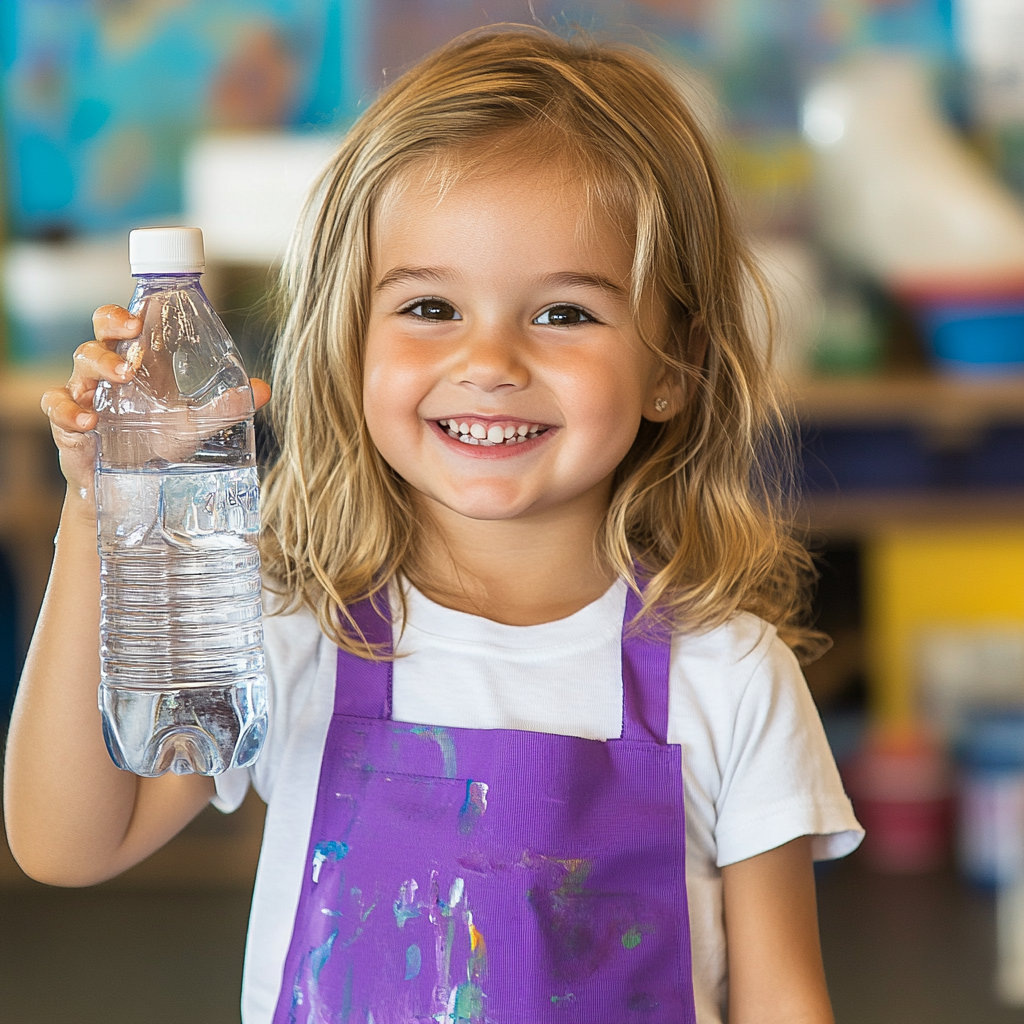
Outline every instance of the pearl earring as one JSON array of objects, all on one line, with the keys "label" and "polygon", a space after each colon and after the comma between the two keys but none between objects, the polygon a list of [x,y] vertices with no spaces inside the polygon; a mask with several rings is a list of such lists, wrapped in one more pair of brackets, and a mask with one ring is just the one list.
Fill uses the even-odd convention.
[{"label": "pearl earring", "polygon": [[659,412],[664,412],[668,406],[668,402],[665,398],[659,397],[654,400],[654,409]]}]

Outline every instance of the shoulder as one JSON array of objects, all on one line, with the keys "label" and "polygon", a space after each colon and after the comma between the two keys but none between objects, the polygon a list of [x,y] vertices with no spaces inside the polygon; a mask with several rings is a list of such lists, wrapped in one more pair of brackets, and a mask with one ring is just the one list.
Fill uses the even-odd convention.
[{"label": "shoulder", "polygon": [[692,736],[694,723],[699,723],[720,756],[761,742],[765,735],[797,735],[809,729],[820,730],[820,720],[798,661],[772,625],[751,614],[742,612],[718,627],[699,634],[679,634],[673,641],[670,685],[672,720]]},{"label": "shoulder", "polygon": [[670,731],[698,747],[706,747],[721,769],[740,744],[755,742],[759,733],[798,730],[812,717],[817,722],[817,714],[796,658],[771,625],[751,614],[741,613],[719,626],[701,633],[679,634],[673,639],[670,681]]},{"label": "shoulder", "polygon": [[672,641],[672,681],[674,689],[682,686],[708,698],[733,703],[743,700],[753,683],[805,688],[802,672],[793,653],[780,638],[774,626],[750,613],[739,613],[721,625],[700,633],[677,632]]}]

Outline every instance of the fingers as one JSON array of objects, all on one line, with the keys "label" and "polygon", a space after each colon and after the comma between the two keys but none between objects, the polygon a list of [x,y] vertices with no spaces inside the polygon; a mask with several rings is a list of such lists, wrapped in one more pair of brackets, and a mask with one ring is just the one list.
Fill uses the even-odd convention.
[{"label": "fingers", "polygon": [[129,364],[115,351],[103,342],[94,340],[81,344],[75,352],[73,372],[66,389],[71,398],[88,410],[91,410],[92,396],[99,381],[107,380],[117,384],[129,379],[133,372]]},{"label": "fingers", "polygon": [[[98,307],[93,316],[94,339],[79,346],[75,351],[73,372],[64,391],[70,399],[81,407],[74,417],[74,423],[87,424],[76,429],[92,429],[95,419],[92,409],[92,400],[97,384],[102,380],[120,383],[130,378],[132,372],[128,364],[115,351],[116,342],[138,336],[143,322],[116,304]],[[70,426],[72,411],[55,398],[44,396],[43,409],[55,424],[54,415],[61,417],[61,425],[66,429],[75,429]],[[83,413],[88,415],[78,419]]]},{"label": "fingers", "polygon": [[105,305],[98,308],[93,315],[93,326],[95,338],[100,341],[118,341],[136,337],[141,331],[142,321],[131,314],[125,308],[115,305]]},{"label": "fingers", "polygon": [[121,326],[116,328],[124,334],[128,329],[123,325],[131,319],[121,307],[102,307],[93,318],[98,337],[105,334],[109,340],[91,340],[80,345],[74,353],[72,374],[65,387],[50,389],[43,394],[40,405],[54,426],[68,432],[89,431],[95,427],[97,419],[92,407],[96,388],[101,379],[119,384],[130,379],[133,371],[127,362],[114,350],[112,333],[116,325],[101,323],[103,309],[116,311],[118,315],[115,319]]},{"label": "fingers", "polygon": [[53,427],[69,433],[85,432],[94,428],[98,418],[91,408],[92,395],[94,391],[87,394],[88,406],[81,404],[73,398],[68,387],[48,389],[42,396],[40,406],[49,419]]},{"label": "fingers", "polygon": [[269,402],[271,395],[271,390],[268,384],[260,378],[251,378],[250,383],[252,390],[254,404],[254,408],[258,410]]}]

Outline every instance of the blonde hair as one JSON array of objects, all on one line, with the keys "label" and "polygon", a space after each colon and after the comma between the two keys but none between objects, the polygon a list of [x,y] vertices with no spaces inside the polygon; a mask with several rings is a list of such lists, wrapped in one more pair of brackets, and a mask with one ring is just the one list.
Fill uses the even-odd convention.
[{"label": "blonde hair", "polygon": [[643,421],[633,446],[616,472],[611,503],[596,543],[603,562],[635,585],[635,566],[646,579],[644,615],[656,612],[687,632],[711,628],[744,609],[767,619],[800,655],[813,655],[821,637],[805,627],[806,589],[814,574],[810,557],[790,529],[791,449],[772,382],[767,352],[751,338],[747,309],[751,281],[767,296],[737,229],[732,207],[708,141],[670,75],[643,51],[557,37],[541,29],[510,26],[467,34],[427,57],[380,96],[355,123],[318,183],[285,262],[281,283],[286,312],[275,354],[273,420],[281,450],[264,484],[264,566],[290,608],[302,603],[314,610],[325,633],[348,651],[369,653],[346,609],[404,574],[411,564],[416,527],[408,487],[379,455],[368,433],[362,410],[363,348],[371,287],[370,238],[372,214],[402,174],[425,159],[445,168],[448,179],[475,164],[465,158],[507,140],[528,138],[578,168],[590,199],[617,209],[635,240],[631,299],[638,324],[644,299],[656,294],[668,307],[673,328],[668,339],[645,339],[676,374],[688,397],[682,410],[665,424]]}]

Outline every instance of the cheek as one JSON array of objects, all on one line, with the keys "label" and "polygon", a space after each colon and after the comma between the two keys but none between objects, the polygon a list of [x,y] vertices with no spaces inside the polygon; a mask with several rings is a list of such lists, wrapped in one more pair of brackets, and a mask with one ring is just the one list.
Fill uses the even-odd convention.
[{"label": "cheek", "polygon": [[639,425],[645,389],[636,365],[627,360],[611,359],[607,361],[596,361],[587,368],[587,372],[571,372],[565,376],[562,388],[562,394],[578,426],[582,427],[596,445],[610,445],[624,453],[631,444]]},{"label": "cheek", "polygon": [[397,423],[416,416],[418,405],[430,388],[428,368],[410,347],[391,340],[369,338],[367,346],[364,371],[363,394],[364,412],[371,435],[378,426]]}]

